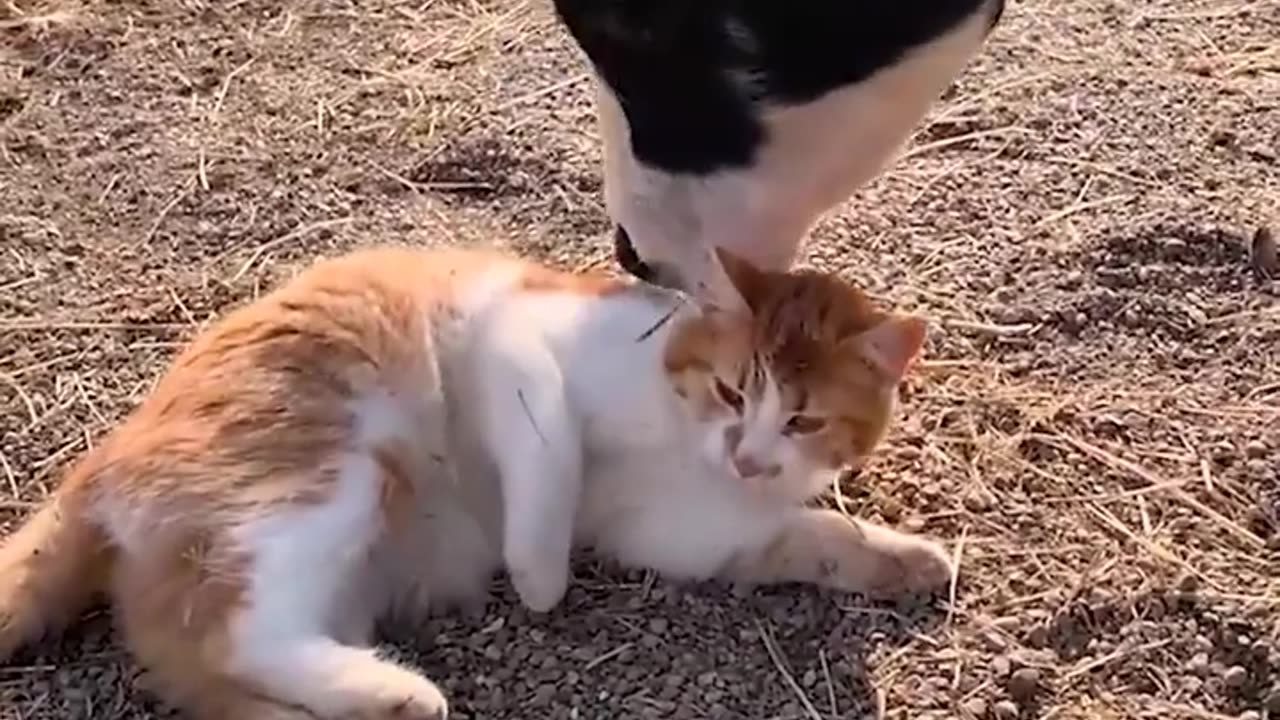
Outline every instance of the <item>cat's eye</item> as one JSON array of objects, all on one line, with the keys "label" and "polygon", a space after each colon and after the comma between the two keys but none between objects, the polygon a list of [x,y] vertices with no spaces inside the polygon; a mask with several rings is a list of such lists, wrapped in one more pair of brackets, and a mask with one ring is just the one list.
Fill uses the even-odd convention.
[{"label": "cat's eye", "polygon": [[736,411],[741,411],[743,407],[743,399],[740,392],[717,378],[714,388],[715,393],[718,399]]},{"label": "cat's eye", "polygon": [[818,432],[825,427],[826,422],[823,418],[803,415],[793,415],[786,424],[785,431],[788,434],[810,434]]}]

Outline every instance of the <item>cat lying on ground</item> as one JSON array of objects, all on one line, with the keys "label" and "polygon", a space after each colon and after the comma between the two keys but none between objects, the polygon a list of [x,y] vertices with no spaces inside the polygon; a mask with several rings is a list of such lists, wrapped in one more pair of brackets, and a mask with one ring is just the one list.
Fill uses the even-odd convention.
[{"label": "cat lying on ground", "polygon": [[165,698],[201,719],[425,719],[446,717],[447,700],[428,678],[381,658],[368,646],[376,619],[419,616],[427,607],[484,594],[495,570],[505,565],[522,601],[535,612],[552,609],[567,590],[571,545],[587,546],[626,565],[652,568],[674,578],[813,583],[882,597],[948,583],[953,569],[940,547],[925,540],[804,506],[845,466],[862,464],[884,435],[893,411],[896,387],[921,347],[925,327],[919,318],[879,311],[857,290],[832,276],[809,272],[765,273],[724,252],[720,260],[737,293],[729,302],[695,306],[643,285],[553,270],[509,257],[475,251],[382,248],[320,262],[275,292],[231,313],[191,342],[135,413],[73,468],[51,500],[0,546],[0,659],[71,620],[99,593],[109,594],[128,643]]}]

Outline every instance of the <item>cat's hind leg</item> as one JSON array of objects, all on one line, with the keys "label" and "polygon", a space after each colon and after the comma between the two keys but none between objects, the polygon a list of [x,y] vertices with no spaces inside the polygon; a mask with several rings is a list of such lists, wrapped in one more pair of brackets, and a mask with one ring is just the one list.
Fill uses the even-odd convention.
[{"label": "cat's hind leg", "polygon": [[329,497],[318,502],[287,507],[237,526],[226,538],[187,538],[172,549],[133,555],[119,569],[115,593],[129,642],[163,694],[202,720],[442,720],[447,717],[447,701],[435,684],[416,672],[379,657],[375,650],[334,639],[357,640],[353,627],[372,627],[372,616],[354,624],[350,614],[369,604],[349,601],[370,562],[370,552],[382,533],[382,480],[374,459],[353,454],[344,459]]},{"label": "cat's hind leg", "polygon": [[954,574],[952,562],[940,546],[924,538],[848,518],[834,510],[806,509],[795,510],[768,543],[738,552],[723,574],[731,578],[756,583],[803,582],[864,594],[877,599],[889,599],[906,593],[938,590],[950,583]]}]

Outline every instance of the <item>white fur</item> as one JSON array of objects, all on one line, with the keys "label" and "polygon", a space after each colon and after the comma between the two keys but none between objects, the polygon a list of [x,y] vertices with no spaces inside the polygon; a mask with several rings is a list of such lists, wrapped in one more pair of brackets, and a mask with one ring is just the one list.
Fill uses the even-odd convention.
[{"label": "white fur", "polygon": [[[723,422],[696,423],[685,411],[663,371],[662,353],[672,321],[643,341],[637,340],[672,307],[651,294],[623,294],[598,299],[559,293],[514,294],[491,304],[477,321],[479,328],[465,351],[473,363],[460,390],[467,398],[458,424],[480,434],[477,442],[500,477],[504,517],[503,555],[521,599],[534,610],[546,610],[559,601],[567,584],[570,541],[590,546],[629,565],[648,567],[674,577],[709,578],[737,552],[758,547],[772,539],[785,522],[789,510],[765,484],[790,484],[781,478],[757,478],[748,483],[736,476],[723,439]],[[745,444],[762,464],[780,463],[788,473],[804,473],[813,492],[830,477],[796,461],[791,442],[780,434],[785,418],[777,389],[770,380],[762,405],[752,408]]]},{"label": "white fur", "polygon": [[332,637],[334,628],[350,622],[342,598],[351,596],[381,529],[378,468],[370,457],[353,453],[342,460],[333,497],[320,505],[266,516],[235,529],[235,541],[254,556],[246,607],[232,623],[234,653],[229,670],[252,679],[276,698],[302,706],[322,718],[341,718],[367,712],[371,705],[380,701],[390,709],[403,702],[424,710],[423,717],[446,705],[443,695],[429,680],[378,658],[373,651],[342,644]]},{"label": "white fur", "polygon": [[[988,30],[988,12],[979,12],[941,37],[908,53],[901,61],[856,84],[837,89],[809,103],[765,110],[767,142],[751,167],[699,177],[667,173],[644,165],[631,153],[630,132],[619,102],[604,82],[596,81],[598,109],[603,144],[606,205],[613,220],[625,228],[642,260],[678,269],[688,290],[709,299],[726,288],[709,255],[714,245],[725,247],[763,267],[780,270],[791,264],[804,234],[821,215],[877,174],[902,144],[936,98],[980,46]],[[745,90],[753,83],[750,77],[737,77],[733,80]],[[743,43],[751,38],[730,34]]]}]

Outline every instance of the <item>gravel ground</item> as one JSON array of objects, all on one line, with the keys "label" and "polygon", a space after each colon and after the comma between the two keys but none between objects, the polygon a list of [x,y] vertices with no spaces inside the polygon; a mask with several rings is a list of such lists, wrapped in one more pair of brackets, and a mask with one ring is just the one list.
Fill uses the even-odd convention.
[{"label": "gravel ground", "polygon": [[[678,586],[582,561],[566,605],[545,619],[526,616],[502,582],[484,612],[386,633],[393,650],[443,682],[461,718],[949,718],[1280,719],[1280,284],[1261,229],[1280,222],[1280,8],[1274,0],[1024,0],[1013,2],[989,46],[947,95],[897,165],[817,227],[805,262],[846,273],[879,295],[937,318],[926,369],[907,389],[905,416],[878,462],[842,487],[850,511],[945,539],[962,565],[956,596],[887,606],[797,587],[744,592],[720,585]],[[135,404],[178,346],[202,324],[321,255],[380,241],[500,244],[570,268],[609,261],[595,130],[583,63],[542,2],[502,0],[296,0],[68,2],[0,2],[0,533],[50,490],[61,468]],[[0,719],[168,718],[146,693],[145,680],[115,644],[102,611],[65,637],[0,666]]]}]

